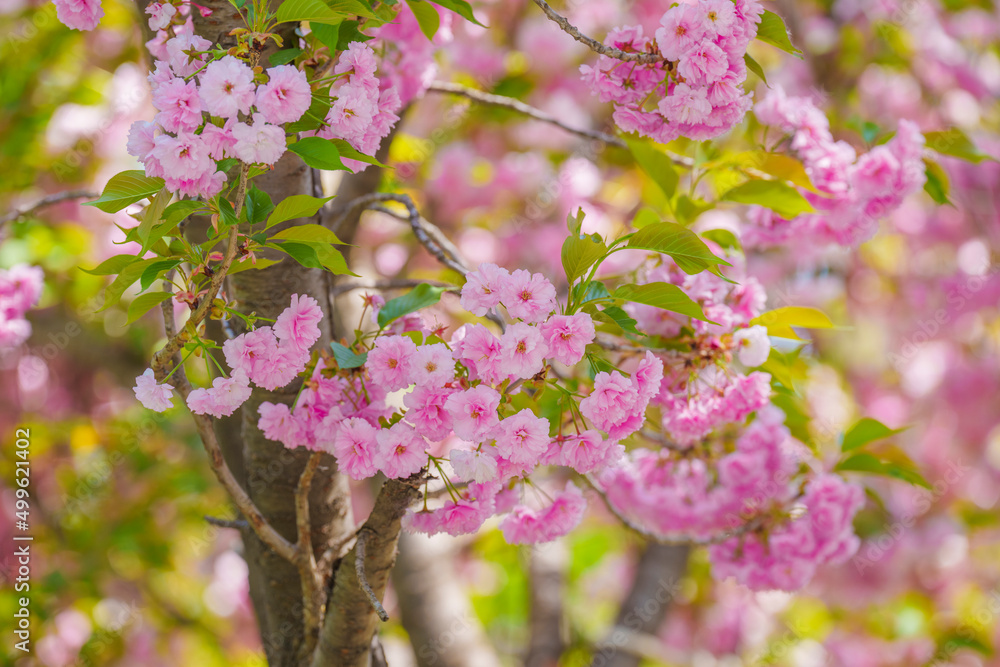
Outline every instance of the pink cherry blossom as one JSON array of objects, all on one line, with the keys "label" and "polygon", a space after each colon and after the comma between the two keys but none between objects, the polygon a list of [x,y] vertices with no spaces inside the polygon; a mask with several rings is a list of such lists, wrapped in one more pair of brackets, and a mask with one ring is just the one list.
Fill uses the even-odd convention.
[{"label": "pink cherry blossom", "polygon": [[455,363],[450,350],[442,343],[428,345],[423,345],[417,348],[412,360],[411,371],[414,382],[419,386],[426,386],[430,387],[441,386],[455,379]]},{"label": "pink cherry blossom", "polygon": [[254,75],[252,70],[242,61],[228,54],[221,59],[212,62],[199,74],[200,86],[199,90],[200,98],[206,110],[214,116],[229,118],[248,113],[254,102]]},{"label": "pink cherry blossom", "polygon": [[520,322],[509,326],[500,339],[502,366],[503,370],[512,377],[526,379],[532,377],[541,371],[544,366],[544,360],[549,351],[548,346],[539,328]]},{"label": "pink cherry blossom", "polygon": [[549,423],[547,419],[537,417],[531,410],[526,408],[515,414],[500,421],[495,433],[497,452],[503,457],[515,464],[528,464],[537,462],[545,453],[549,444]]},{"label": "pink cherry blossom", "polygon": [[457,476],[463,481],[473,481],[479,483],[492,482],[498,477],[497,459],[485,451],[478,450],[474,451],[458,449],[452,449],[449,454],[449,460]]},{"label": "pink cherry blossom", "polygon": [[427,446],[423,438],[411,427],[404,423],[400,422],[387,429],[379,429],[376,434],[377,448],[373,462],[388,478],[402,478],[407,477],[421,470],[427,462],[426,450]]},{"label": "pink cherry blossom", "polygon": [[635,409],[640,400],[638,390],[632,382],[616,370],[611,373],[601,372],[595,376],[594,387],[589,396],[580,402],[580,412],[597,428],[610,434],[629,422],[635,414]]},{"label": "pink cherry blossom", "polygon": [[419,385],[403,397],[403,403],[408,409],[405,415],[406,421],[413,425],[421,434],[433,441],[440,441],[447,437],[452,431],[452,417],[445,408],[445,404],[449,396],[459,390],[455,389]]},{"label": "pink cherry blossom", "polygon": [[481,385],[471,389],[454,393],[446,399],[445,407],[453,421],[453,429],[456,435],[462,439],[474,442],[478,442],[487,438],[500,421],[497,412],[500,401],[500,395],[490,387]]},{"label": "pink cherry blossom", "polygon": [[501,296],[501,288],[509,279],[510,275],[507,270],[491,263],[483,264],[476,270],[466,275],[466,282],[462,289],[460,302],[462,307],[478,316],[484,316],[488,310],[499,305]]},{"label": "pink cherry blossom", "polygon": [[369,352],[366,367],[373,382],[388,391],[395,391],[410,386],[413,382],[413,363],[417,349],[415,343],[407,336],[380,336],[375,342],[373,349]]},{"label": "pink cherry blossom", "polygon": [[68,27],[76,30],[87,31],[94,30],[104,15],[104,11],[101,5],[101,0],[55,0],[55,5],[59,21]]},{"label": "pink cherry blossom", "polygon": [[165,130],[169,132],[194,131],[202,122],[202,105],[197,86],[194,82],[187,82],[180,78],[175,78],[158,86],[153,93],[152,100],[153,104],[160,112],[156,117],[156,122]]},{"label": "pink cherry blossom", "polygon": [[374,462],[378,445],[376,439],[376,428],[363,419],[351,418],[341,422],[333,441],[332,454],[336,457],[338,464],[338,469],[353,479],[358,480],[373,476],[376,472],[376,467]]},{"label": "pink cherry blossom", "polygon": [[294,448],[303,444],[303,432],[300,424],[293,416],[287,404],[279,403],[262,402],[258,408],[260,416],[257,425],[266,438],[283,444],[289,448]]},{"label": "pink cherry blossom", "polygon": [[737,347],[737,354],[740,362],[748,367],[760,366],[766,361],[770,352],[771,346],[766,327],[758,325],[738,330],[733,334],[733,342]]},{"label": "pink cherry blossom", "polygon": [[565,437],[559,449],[559,463],[570,467],[582,474],[588,473],[608,463],[609,455],[613,451],[615,443],[604,439],[596,430],[587,430],[577,436]]},{"label": "pink cherry blossom", "polygon": [[707,97],[707,92],[705,88],[692,86],[686,83],[681,83],[674,86],[671,94],[660,101],[658,108],[667,120],[678,123],[699,123],[706,119],[712,111],[712,106]]},{"label": "pink cherry blossom", "polygon": [[152,369],[147,369],[144,373],[136,378],[136,385],[133,390],[137,398],[145,408],[158,412],[162,412],[173,406],[172,399],[173,386],[168,384],[158,384],[153,373]]},{"label": "pink cherry blossom", "polygon": [[499,384],[509,377],[509,370],[505,368],[501,340],[482,324],[463,326],[464,337],[459,340],[452,340],[453,357],[468,367],[473,371],[474,377],[492,384]]},{"label": "pink cherry blossom", "polygon": [[186,77],[195,73],[205,64],[207,57],[205,53],[212,48],[212,42],[192,33],[185,33],[172,38],[165,43],[166,57],[172,72],[179,77]]},{"label": "pink cherry blossom", "polygon": [[267,70],[269,81],[257,88],[255,106],[269,123],[278,125],[299,120],[311,104],[311,90],[305,73],[290,65],[283,65]]},{"label": "pink cherry blossom", "polygon": [[284,131],[280,127],[266,123],[263,115],[259,113],[253,115],[253,126],[245,123],[236,123],[232,129],[232,134],[236,141],[233,151],[240,160],[248,164],[261,164],[274,165],[286,151],[286,144]]},{"label": "pink cherry blossom", "polygon": [[557,315],[553,316],[540,326],[548,347],[548,356],[568,366],[572,366],[580,362],[584,355],[586,346],[594,341],[596,333],[592,318],[587,313],[579,313],[571,316]]},{"label": "pink cherry blossom", "polygon": [[533,274],[523,269],[515,270],[508,278],[501,280],[501,300],[511,317],[522,319],[526,322],[535,323],[544,321],[556,307],[556,295],[554,286],[540,273]]},{"label": "pink cherry blossom", "polygon": [[150,15],[148,22],[150,29],[155,32],[166,28],[171,22],[177,11],[173,4],[166,2],[156,2],[147,5],[145,12]]},{"label": "pink cherry blossom", "polygon": [[555,496],[553,503],[542,512],[536,512],[523,505],[517,506],[499,525],[506,541],[510,544],[533,544],[551,541],[567,534],[580,523],[586,508],[586,501],[580,491],[572,482],[568,482],[564,492]]},{"label": "pink cherry blossom", "polygon": [[211,388],[207,389],[201,388],[192,390],[187,399],[187,405],[194,414],[207,414],[219,418],[230,415],[250,397],[252,391],[249,385],[249,379],[243,370],[234,370],[230,378],[219,377],[214,380]]},{"label": "pink cherry blossom", "polygon": [[318,303],[312,296],[293,294],[289,306],[277,317],[273,327],[275,335],[280,339],[283,345],[288,345],[295,349],[308,351],[319,339],[322,334],[318,324],[323,320],[323,312]]}]

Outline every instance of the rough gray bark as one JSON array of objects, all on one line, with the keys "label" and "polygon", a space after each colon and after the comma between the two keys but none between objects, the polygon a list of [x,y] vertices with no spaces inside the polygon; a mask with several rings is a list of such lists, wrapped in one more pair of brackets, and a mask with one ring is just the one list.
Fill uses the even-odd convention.
[{"label": "rough gray bark", "polygon": [[525,667],[556,667],[565,648],[564,614],[563,605],[567,559],[568,555],[563,541],[557,541],[550,543],[537,545],[531,550],[529,575],[530,587],[530,631],[529,644],[524,663]]},{"label": "rough gray bark", "polygon": [[686,571],[690,547],[649,543],[641,555],[631,589],[620,607],[615,628],[601,649],[595,652],[591,667],[638,667],[642,659],[639,651],[632,650],[631,644],[634,635],[656,635],[665,618],[672,601],[679,591],[680,582]]},{"label": "rough gray bark", "polygon": [[455,576],[452,560],[453,541],[444,536],[430,537],[401,533],[399,540],[399,553],[392,577],[400,609],[402,625],[407,632],[419,667],[500,667],[499,661]]}]

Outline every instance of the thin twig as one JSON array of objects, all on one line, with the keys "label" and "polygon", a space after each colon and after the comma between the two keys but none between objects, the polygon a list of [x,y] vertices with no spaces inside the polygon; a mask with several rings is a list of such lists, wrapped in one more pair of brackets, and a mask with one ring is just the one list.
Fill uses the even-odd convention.
[{"label": "thin twig", "polygon": [[482,104],[509,109],[517,112],[539,121],[554,125],[572,134],[599,141],[622,148],[627,147],[624,141],[617,137],[603,132],[577,128],[566,124],[554,116],[514,98],[488,93],[458,84],[440,81],[435,81],[429,86],[428,91],[458,95]]},{"label": "thin twig", "polygon": [[317,567],[321,575],[326,576],[330,574],[334,563],[345,556],[353,546],[357,533],[353,532],[341,540],[329,546],[322,555],[318,561]]},{"label": "thin twig", "polygon": [[2,225],[33,213],[43,208],[62,202],[86,198],[96,198],[100,195],[84,190],[74,190],[48,195],[25,207],[13,210],[0,218],[0,225]]},{"label": "thin twig", "polygon": [[303,615],[305,634],[305,655],[311,655],[318,639],[319,631],[322,624],[324,588],[321,581],[312,542],[312,531],[309,510],[309,495],[313,478],[319,466],[322,454],[316,451],[309,458],[298,482],[295,494],[296,520],[298,539],[297,547],[298,557],[297,564],[300,574],[304,608]]},{"label": "thin twig", "polygon": [[367,533],[363,530],[358,532],[358,537],[355,547],[355,567],[358,583],[368,598],[373,608],[381,620],[386,623],[390,618],[368,582],[365,572],[366,548]]},{"label": "thin twig", "polygon": [[657,53],[630,53],[606,45],[584,34],[574,26],[567,19],[556,12],[543,0],[534,0],[535,4],[539,6],[549,19],[556,23],[562,30],[595,52],[621,61],[645,63],[649,64],[665,62],[663,56]]},{"label": "thin twig", "polygon": [[584,476],[587,482],[602,499],[605,505],[612,514],[628,528],[649,540],[660,544],[673,545],[706,546],[720,543],[732,538],[756,531],[763,523],[763,517],[756,517],[738,527],[731,530],[722,532],[707,538],[699,538],[688,536],[665,536],[649,531],[622,514],[613,504],[604,492],[589,474]]},{"label": "thin twig", "polygon": [[224,519],[207,515],[203,518],[210,524],[219,527],[241,530],[249,528],[249,523],[243,519]]},{"label": "thin twig", "polygon": [[339,284],[330,289],[331,296],[338,296],[347,292],[357,290],[371,290],[382,291],[417,287],[421,284],[428,284],[439,287],[444,287],[450,290],[459,290],[454,285],[444,282],[427,280],[407,279],[401,279],[397,280],[393,280],[370,282],[352,282]]}]

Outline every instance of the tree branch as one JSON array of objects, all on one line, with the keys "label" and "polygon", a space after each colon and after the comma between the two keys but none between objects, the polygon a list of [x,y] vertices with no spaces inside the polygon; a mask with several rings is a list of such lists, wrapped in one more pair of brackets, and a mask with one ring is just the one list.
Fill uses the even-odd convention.
[{"label": "tree branch", "polygon": [[658,53],[629,53],[606,45],[584,34],[570,23],[567,19],[556,12],[543,0],[534,0],[535,4],[539,6],[549,19],[554,22],[565,32],[589,48],[596,53],[627,62],[636,62],[649,64],[665,62],[664,58]]},{"label": "tree branch", "polygon": [[598,131],[581,129],[568,125],[557,118],[543,111],[514,98],[488,93],[458,84],[440,81],[435,81],[429,86],[428,91],[458,95],[485,105],[509,109],[539,121],[554,125],[569,133],[586,138],[603,142],[621,148],[627,148],[626,143],[618,137]]},{"label": "tree branch", "polygon": [[355,565],[356,574],[358,582],[380,619],[384,622],[389,621],[389,616],[373,590],[367,580],[365,569],[367,534],[363,528],[358,534],[355,548],[356,552]]},{"label": "tree branch", "polygon": [[41,209],[52,205],[68,201],[86,198],[96,198],[100,195],[84,190],[74,190],[54,194],[46,196],[31,204],[25,207],[13,210],[0,218],[0,226],[26,216],[32,214]]},{"label": "tree branch", "polygon": [[321,453],[317,452],[310,456],[302,473],[295,493],[297,537],[298,566],[300,574],[304,609],[303,614],[305,639],[303,655],[311,655],[315,647],[322,621],[324,598],[324,589],[317,565],[312,540],[312,533],[309,510],[309,495],[313,479],[321,460]]},{"label": "tree branch", "polygon": [[[312,667],[367,667],[372,639],[379,622],[369,592],[376,602],[384,593],[395,558],[401,520],[408,507],[418,498],[426,472],[422,471],[408,478],[387,480],[381,488],[370,515],[358,533],[359,538],[354,547],[343,559],[337,571],[318,645],[311,663]],[[362,579],[367,585],[368,591],[362,586]]]}]

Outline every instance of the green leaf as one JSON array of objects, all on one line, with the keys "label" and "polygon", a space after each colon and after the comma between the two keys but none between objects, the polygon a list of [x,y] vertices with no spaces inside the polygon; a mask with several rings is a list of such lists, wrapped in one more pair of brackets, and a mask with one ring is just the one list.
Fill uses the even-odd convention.
[{"label": "green leaf", "polygon": [[906,429],[891,429],[877,420],[867,417],[860,420],[849,429],[844,436],[841,448],[844,452],[859,448],[871,442],[891,436],[901,432]]},{"label": "green leaf", "polygon": [[149,238],[152,227],[160,221],[163,214],[173,195],[164,186],[150,201],[150,203],[143,213],[142,219],[137,229],[137,235],[142,244],[142,249],[140,255],[145,254],[150,243]]},{"label": "green leaf", "polygon": [[[286,132],[293,134],[301,132],[315,130],[321,127],[331,107],[331,99],[329,95],[329,90],[327,89],[313,93],[312,100],[309,108],[299,120],[286,125]],[[316,24],[314,28],[326,27],[321,24]]]},{"label": "green leaf", "polygon": [[694,200],[686,194],[682,194],[677,197],[674,208],[679,222],[684,225],[688,225],[699,217],[703,213],[714,208],[714,205],[699,198]]},{"label": "green leaf", "polygon": [[298,218],[312,218],[325,203],[331,200],[333,196],[325,198],[317,198],[306,195],[292,195],[279,202],[267,219],[266,229],[279,223]]},{"label": "green leaf", "polygon": [[320,269],[324,268],[318,257],[315,249],[312,245],[304,243],[286,241],[279,244],[269,244],[269,247],[273,247],[282,251],[290,256],[303,267]]},{"label": "green leaf", "polygon": [[766,173],[780,180],[789,182],[804,189],[814,192],[819,192],[812,183],[803,163],[791,156],[785,154],[762,151],[747,151],[738,154],[726,160],[727,162]]},{"label": "green leaf", "polygon": [[441,6],[454,12],[471,22],[482,27],[486,27],[475,18],[470,4],[464,0],[433,0],[434,4]]},{"label": "green leaf", "polygon": [[924,134],[927,148],[933,150],[938,153],[951,156],[974,163],[979,163],[985,160],[994,160],[994,158],[978,149],[964,132],[956,128],[952,128],[948,130],[928,132]]},{"label": "green leaf", "polygon": [[750,321],[750,325],[764,325],[767,329],[769,335],[797,340],[801,340],[791,327],[796,326],[806,328],[834,328],[833,324],[827,315],[816,308],[791,306],[779,308],[766,312]]},{"label": "green leaf", "polygon": [[632,221],[631,226],[635,229],[641,229],[650,225],[659,223],[661,219],[659,215],[649,207],[643,207],[637,212]]},{"label": "green leaf", "polygon": [[91,275],[109,275],[118,274],[130,264],[140,260],[136,255],[126,254],[119,254],[105,260],[96,267],[92,269],[86,269],[80,266],[80,270]]},{"label": "green leaf", "polygon": [[801,51],[792,45],[787,29],[781,17],[770,11],[764,10],[757,32],[757,39],[776,47],[794,56],[802,58]]},{"label": "green leaf", "polygon": [[932,160],[924,158],[926,180],[924,185],[924,189],[936,203],[944,205],[951,203],[949,198],[950,190],[950,183],[949,178],[946,172],[940,164]]},{"label": "green leaf", "polygon": [[423,34],[432,42],[439,28],[440,22],[440,16],[437,10],[424,0],[406,0],[407,4],[413,13]]},{"label": "green leaf", "polygon": [[218,204],[220,220],[223,225],[228,227],[229,226],[238,225],[238,219],[233,204],[223,197],[221,195],[218,200]]},{"label": "green leaf", "polygon": [[350,271],[342,254],[327,243],[322,243],[284,240],[274,244],[268,244],[268,247],[274,247],[287,253],[301,265],[308,268],[324,269],[335,275],[357,275]]},{"label": "green leaf", "polygon": [[318,0],[286,0],[279,7],[276,14],[277,23],[309,21],[311,23],[321,23],[336,24],[341,22],[346,16],[362,16],[373,19],[377,18],[366,5],[358,0],[329,0],[325,2]]},{"label": "green leaf", "polygon": [[268,60],[272,66],[278,66],[288,64],[297,58],[303,51],[301,48],[295,47],[279,51],[270,55]]},{"label": "green leaf", "polygon": [[226,274],[231,275],[245,271],[254,269],[259,270],[267,268],[280,262],[280,259],[257,258],[255,263],[251,262],[249,257],[237,262],[234,262]]},{"label": "green leaf", "polygon": [[361,367],[367,361],[368,353],[358,354],[348,348],[340,343],[334,341],[330,343],[336,363],[340,369],[349,369]]},{"label": "green leaf", "polygon": [[275,207],[269,194],[256,187],[252,187],[247,193],[245,200],[245,210],[247,222],[252,225],[265,221],[267,217]]},{"label": "green leaf", "polygon": [[878,474],[886,474],[885,467],[875,456],[867,453],[860,453],[851,456],[837,464],[834,469],[836,471],[849,471],[868,472]]},{"label": "green leaf", "polygon": [[637,139],[633,137],[625,137],[626,144],[636,161],[642,169],[659,187],[668,199],[672,198],[675,193],[679,180],[679,176],[671,160],[650,142]]},{"label": "green leaf", "polygon": [[626,332],[638,335],[642,335],[636,328],[637,321],[630,316],[622,308],[615,306],[610,306],[595,312],[595,319],[606,322],[615,324]]},{"label": "green leaf", "polygon": [[435,304],[439,302],[442,294],[448,289],[444,287],[438,287],[423,283],[406,294],[388,301],[378,313],[378,325],[383,328],[393,321],[405,315]]},{"label": "green leaf", "polygon": [[350,168],[344,165],[341,159],[342,157],[356,160],[382,167],[386,167],[374,158],[363,154],[359,152],[342,139],[331,140],[318,137],[306,137],[289,146],[289,150],[299,155],[308,166],[323,170],[343,170],[350,171]]},{"label": "green leaf", "polygon": [[147,178],[142,170],[133,170],[118,173],[109,180],[100,198],[84,205],[94,206],[107,213],[115,213],[143,199],[153,196],[164,187],[164,180],[160,178]]},{"label": "green leaf", "polygon": [[741,245],[736,235],[731,230],[721,229],[712,229],[701,232],[701,236],[714,242],[723,248],[728,250],[732,249],[741,250]]},{"label": "green leaf", "polygon": [[694,301],[676,285],[662,282],[655,282],[640,285],[630,284],[623,285],[616,289],[612,296],[616,298],[652,306],[691,317],[702,321],[717,324],[706,318],[700,306]]},{"label": "green leaf", "polygon": [[761,180],[750,180],[731,189],[722,195],[722,200],[740,203],[761,205],[774,211],[784,218],[792,219],[803,213],[815,212],[813,208],[797,189],[781,181]]},{"label": "green leaf", "polygon": [[289,227],[279,232],[271,237],[272,241],[282,239],[340,245],[344,243],[337,237],[335,233],[323,226],[316,224],[308,224]]},{"label": "green leaf", "polygon": [[692,231],[676,223],[662,222],[644,227],[630,236],[626,248],[643,249],[663,253],[673,258],[681,269],[689,274],[696,274],[706,269],[720,265],[730,266],[728,262],[714,255],[700,238]]},{"label": "green leaf", "polygon": [[148,312],[153,308],[172,297],[172,293],[166,292],[152,292],[137,296],[131,303],[128,308],[128,319],[125,326],[129,325],[133,323]]},{"label": "green leaf", "polygon": [[748,69],[755,74],[767,85],[766,77],[762,68],[758,62],[747,53],[744,56],[745,63]]},{"label": "green leaf", "polygon": [[608,249],[599,235],[595,234],[590,236],[568,236],[562,247],[561,258],[568,284],[572,284],[577,278],[582,276],[602,257],[606,254]]},{"label": "green leaf", "polygon": [[140,288],[143,292],[150,287],[155,280],[167,271],[180,265],[182,260],[178,259],[164,259],[149,265],[140,276]]},{"label": "green leaf", "polygon": [[104,291],[104,302],[101,308],[96,312],[101,312],[118,304],[126,289],[138,280],[149,265],[162,260],[156,256],[151,258],[137,261],[129,264],[123,268],[111,283]]},{"label": "green leaf", "polygon": [[612,297],[603,283],[599,281],[591,281],[586,287],[586,291],[581,295],[583,283],[576,284],[573,288],[573,300],[577,303],[581,305],[600,300],[610,300]]},{"label": "green leaf", "polygon": [[929,490],[933,490],[932,486],[920,472],[914,468],[896,463],[885,463],[884,466],[886,474],[897,479],[899,479],[915,486],[919,486]]}]

